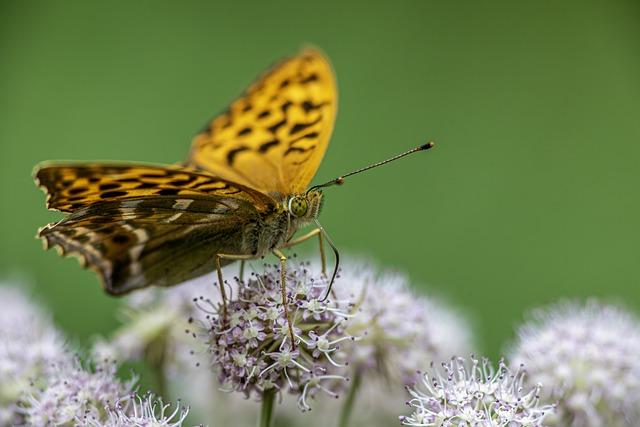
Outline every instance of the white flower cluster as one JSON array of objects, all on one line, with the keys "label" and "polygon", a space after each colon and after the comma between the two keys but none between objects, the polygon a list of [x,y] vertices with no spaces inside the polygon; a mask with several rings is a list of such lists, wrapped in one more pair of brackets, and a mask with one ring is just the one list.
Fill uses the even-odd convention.
[{"label": "white flower cluster", "polygon": [[[298,409],[281,405],[276,416],[278,425],[334,425],[358,427],[389,424],[389,414],[397,417],[399,407],[395,402],[401,382],[408,383],[410,414],[399,417],[404,425],[432,427],[633,427],[640,418],[640,319],[622,308],[597,302],[558,304],[535,312],[519,330],[507,362],[500,361],[496,369],[487,359],[456,357],[472,351],[471,333],[465,318],[442,302],[413,294],[404,277],[393,273],[378,274],[373,267],[361,264],[341,270],[328,300],[322,300],[328,285],[326,276],[314,274],[308,262],[288,267],[286,282],[286,305],[282,301],[280,269],[266,265],[263,272],[229,285],[226,312],[210,277],[200,283],[168,289],[148,289],[127,299],[125,322],[109,341],[100,341],[94,349],[94,361],[83,363],[65,348],[63,337],[52,325],[50,317],[16,288],[0,288],[0,425],[49,425],[103,427],[182,427],[190,408],[165,404],[160,396],[136,393],[134,380],[124,382],[117,377],[114,359],[127,360],[144,359],[156,374],[162,388],[185,395],[217,423],[243,425],[258,414],[254,400],[265,400],[264,413],[270,413],[274,393],[283,400],[287,392],[297,396]],[[310,399],[320,395],[333,398],[346,393],[346,398],[316,402],[322,417],[309,416]],[[224,390],[237,393],[217,394],[215,374]],[[417,369],[431,366],[426,375]]]},{"label": "white flower cluster", "polygon": [[481,361],[472,356],[470,366],[466,364],[464,359],[455,357],[448,363],[443,363],[444,376],[436,370],[423,375],[420,388],[408,388],[412,398],[407,403],[413,410],[412,415],[399,417],[403,425],[441,427],[529,427],[543,426],[544,418],[554,410],[553,406],[539,404],[539,393],[541,386],[537,385],[528,390],[523,390],[524,371],[520,369],[514,372],[510,371],[502,360],[496,370],[486,358]]},{"label": "white flower cluster", "polygon": [[98,362],[94,368],[85,369],[77,358],[54,363],[48,370],[46,384],[42,387],[34,387],[24,400],[21,410],[28,425],[63,425],[96,423],[102,420],[102,415],[104,407],[131,393],[136,380],[123,383],[116,378],[116,363],[109,361]]},{"label": "white flower cluster", "polygon": [[222,304],[200,299],[199,306],[210,316],[206,324],[206,339],[209,345],[212,366],[217,368],[220,383],[230,390],[242,392],[247,396],[261,397],[265,390],[280,390],[286,388],[299,396],[298,403],[302,410],[309,410],[308,398],[320,391],[336,397],[346,378],[336,371],[343,367],[340,347],[343,342],[356,339],[345,332],[345,320],[350,317],[351,305],[345,301],[320,301],[328,285],[325,277],[313,277],[308,270],[307,264],[288,267],[286,281],[287,307],[291,320],[295,343],[291,342],[288,321],[282,301],[279,270],[273,266],[266,266],[262,274],[253,273],[247,282],[238,281],[236,292],[227,303],[228,315],[224,317]]},{"label": "white flower cluster", "polygon": [[348,322],[347,329],[351,334],[361,336],[361,340],[348,348],[350,365],[398,382],[409,382],[415,379],[416,370],[432,361],[437,362],[448,359],[453,355],[469,354],[473,350],[473,346],[470,329],[462,314],[448,307],[444,302],[418,295],[412,292],[405,276],[394,272],[377,273],[373,266],[361,265],[341,270],[334,289],[338,296],[355,302],[358,314]]},{"label": "white flower cluster", "polygon": [[18,423],[20,419],[17,411],[17,402],[26,388],[34,381],[38,383],[42,377],[47,366],[66,357],[63,338],[59,332],[53,327],[51,319],[38,305],[31,302],[26,293],[15,286],[0,286],[0,425],[7,425]]},{"label": "white flower cluster", "polygon": [[59,426],[90,426],[113,427],[136,426],[143,427],[160,426],[181,427],[189,408],[180,408],[170,412],[161,401],[155,402],[151,396],[134,399],[132,395],[136,380],[122,382],[116,375],[117,366],[114,361],[100,360],[91,366],[82,362],[64,347],[62,335],[54,329],[49,317],[18,288],[0,287],[0,425]]},{"label": "white flower cluster", "polygon": [[511,361],[526,364],[530,380],[543,383],[546,391],[544,398],[549,402],[558,402],[557,424],[578,427],[617,426],[628,426],[637,425],[640,414],[640,323],[636,317],[619,307],[591,301],[585,304],[563,303],[533,313],[532,319],[520,328],[518,341],[512,352]]}]

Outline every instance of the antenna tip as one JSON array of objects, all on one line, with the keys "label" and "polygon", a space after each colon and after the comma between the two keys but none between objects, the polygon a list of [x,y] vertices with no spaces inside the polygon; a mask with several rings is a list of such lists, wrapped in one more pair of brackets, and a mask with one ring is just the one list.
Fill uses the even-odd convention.
[{"label": "antenna tip", "polygon": [[427,142],[429,143],[424,144],[419,147],[419,150],[426,150],[431,148],[435,146],[435,142],[431,141]]}]

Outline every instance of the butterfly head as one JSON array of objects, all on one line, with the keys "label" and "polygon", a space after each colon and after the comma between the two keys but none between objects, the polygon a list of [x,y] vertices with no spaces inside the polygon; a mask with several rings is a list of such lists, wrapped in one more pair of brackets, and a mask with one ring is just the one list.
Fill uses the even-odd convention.
[{"label": "butterfly head", "polygon": [[293,196],[289,198],[287,208],[291,216],[297,219],[300,219],[304,221],[310,221],[318,217],[322,206],[323,196],[322,192],[319,190],[312,190],[305,193]]}]

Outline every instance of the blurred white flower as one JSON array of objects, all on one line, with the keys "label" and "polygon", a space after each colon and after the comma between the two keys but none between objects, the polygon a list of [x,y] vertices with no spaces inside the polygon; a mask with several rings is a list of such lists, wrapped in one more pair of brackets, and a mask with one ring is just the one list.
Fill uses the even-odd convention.
[{"label": "blurred white flower", "polygon": [[[107,358],[123,361],[130,360],[148,359],[156,353],[161,353],[162,365],[154,368],[162,370],[166,379],[166,397],[173,396],[183,397],[190,403],[192,415],[199,419],[216,419],[217,424],[224,425],[231,423],[243,425],[255,422],[258,406],[254,403],[219,390],[217,378],[208,366],[209,361],[207,344],[199,340],[194,340],[191,334],[194,322],[204,324],[206,314],[194,304],[194,300],[206,298],[215,301],[219,301],[219,291],[217,287],[217,276],[213,273],[184,283],[178,286],[166,288],[147,288],[136,292],[122,299],[121,326],[109,339],[101,339],[95,343],[93,350],[96,359]],[[232,277],[231,268],[224,270],[225,277]],[[190,333],[184,334],[187,329]]]},{"label": "blurred white flower", "polygon": [[55,362],[67,358],[63,337],[54,327],[50,316],[38,305],[33,302],[24,290],[14,286],[0,286],[0,425],[8,425],[17,421],[16,403],[25,389],[33,382],[38,383],[46,367]]},{"label": "blurred white flower", "polygon": [[208,317],[204,325],[211,358],[210,364],[217,369],[220,383],[230,391],[242,392],[246,396],[260,398],[265,390],[276,390],[287,389],[298,396],[299,407],[303,410],[310,409],[308,400],[319,391],[336,397],[346,378],[338,372],[343,368],[341,344],[355,339],[344,331],[345,318],[350,317],[351,305],[346,301],[320,301],[328,284],[325,278],[311,275],[306,264],[289,265],[287,272],[287,307],[291,315],[296,346],[291,343],[285,309],[281,299],[280,272],[275,266],[266,266],[263,274],[252,273],[248,281],[238,283],[234,294],[227,303],[228,314],[225,320],[222,311],[222,304],[201,299],[198,303]]},{"label": "blurred white flower", "polygon": [[170,404],[163,402],[162,398],[157,397],[150,393],[143,396],[135,394],[120,399],[112,405],[106,407],[107,419],[104,423],[96,420],[91,420],[88,425],[92,427],[181,427],[189,412],[189,408],[181,406],[179,401],[174,407]]},{"label": "blurred white flower", "polygon": [[100,361],[96,363],[95,368],[86,369],[76,357],[70,360],[53,363],[47,370],[45,377],[44,385],[32,387],[22,401],[19,410],[24,415],[26,425],[42,426],[49,425],[83,425],[103,421],[104,415],[104,407],[117,401],[122,397],[131,393],[136,380],[122,382],[116,376],[116,366],[114,362],[106,361]]},{"label": "blurred white flower", "polygon": [[501,360],[496,371],[486,358],[481,361],[471,356],[471,364],[466,364],[464,359],[456,357],[448,363],[443,363],[444,376],[437,370],[424,374],[419,388],[408,388],[411,398],[407,403],[413,410],[412,415],[400,417],[402,424],[414,426],[453,427],[530,427],[543,426],[544,419],[555,409],[550,405],[540,405],[538,396],[541,386],[537,385],[527,390],[523,390],[524,372],[521,368],[514,372],[510,371]]},{"label": "blurred white flower", "polygon": [[216,301],[218,292],[214,282],[199,280],[169,288],[161,288],[153,287],[141,290],[132,294],[124,299],[124,306],[121,313],[122,326],[108,339],[100,339],[94,344],[93,351],[94,357],[98,360],[103,358],[114,359],[121,361],[142,359],[149,349],[159,343],[163,346],[162,350],[165,367],[169,372],[172,368],[175,358],[187,358],[190,353],[189,349],[193,347],[193,340],[187,339],[184,332],[194,317],[204,317],[203,313],[195,307],[194,300],[204,295]]},{"label": "blurred white flower", "polygon": [[379,273],[373,266],[362,264],[353,264],[342,267],[334,288],[337,298],[354,300],[359,314],[348,321],[347,329],[351,334],[362,336],[361,341],[345,349],[349,354],[349,361],[351,366],[358,369],[363,369],[399,383],[409,382],[415,375],[417,369],[433,361],[447,360],[452,356],[470,353],[473,349],[471,330],[464,316],[448,306],[443,301],[418,295],[411,291],[406,277],[398,273],[390,272]]},{"label": "blurred white flower", "polygon": [[558,401],[557,424],[578,427],[615,426],[637,426],[640,412],[640,322],[633,314],[619,307],[603,304],[596,301],[590,301],[585,304],[577,303],[562,303],[534,312],[530,320],[519,328],[517,342],[512,351],[511,359],[515,364],[525,363],[531,381],[545,384],[544,399],[548,402]]}]

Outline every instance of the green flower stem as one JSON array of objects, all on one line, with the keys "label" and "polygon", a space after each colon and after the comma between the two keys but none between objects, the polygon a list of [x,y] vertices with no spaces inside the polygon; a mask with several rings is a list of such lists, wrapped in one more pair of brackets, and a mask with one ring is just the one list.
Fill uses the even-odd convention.
[{"label": "green flower stem", "polygon": [[348,427],[350,417],[362,379],[358,369],[355,369],[350,388],[341,410],[338,427]]},{"label": "green flower stem", "polygon": [[270,389],[264,391],[260,414],[258,422],[258,427],[271,427],[273,419],[273,409],[276,393],[276,389]]},{"label": "green flower stem", "polygon": [[164,335],[162,335],[150,343],[146,349],[145,354],[145,359],[153,371],[156,381],[157,393],[164,399],[168,400],[171,398],[168,394],[167,380],[165,372],[166,352],[166,339]]}]

